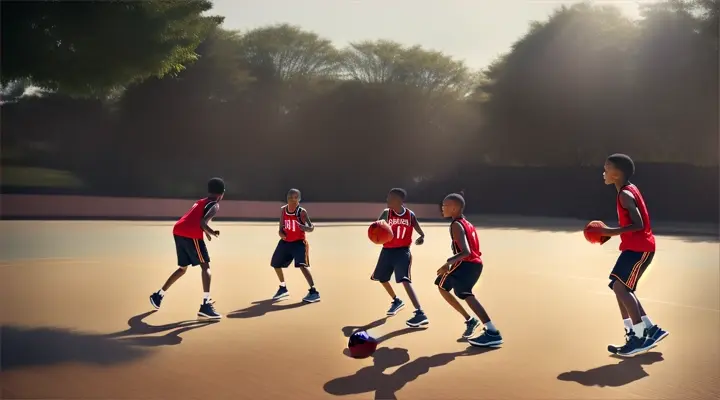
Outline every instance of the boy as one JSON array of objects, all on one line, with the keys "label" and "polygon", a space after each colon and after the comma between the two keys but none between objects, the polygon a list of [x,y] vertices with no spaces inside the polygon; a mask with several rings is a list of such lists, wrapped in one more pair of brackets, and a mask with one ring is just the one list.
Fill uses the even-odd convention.
[{"label": "boy", "polygon": [[[446,196],[442,205],[442,217],[452,219],[450,228],[451,238],[451,245],[454,254],[437,272],[438,276],[435,281],[441,295],[449,304],[465,318],[466,329],[462,335],[472,346],[487,347],[500,346],[503,342],[503,338],[483,307],[471,292],[481,275],[483,267],[476,229],[463,215],[465,201],[462,195],[454,193]],[[484,330],[482,334],[474,338],[470,338],[480,323],[476,318],[470,316],[463,307],[451,294],[449,290],[454,290],[456,296],[462,300],[464,300],[484,325]]]},{"label": "boy", "polygon": [[310,271],[309,254],[309,245],[306,239],[306,232],[314,231],[314,226],[310,220],[307,211],[299,205],[301,198],[301,192],[297,189],[290,189],[287,194],[287,204],[282,207],[279,225],[279,232],[280,240],[271,259],[271,265],[274,269],[280,282],[280,286],[272,300],[277,300],[289,296],[282,269],[287,268],[293,260],[296,268],[300,268],[310,288],[308,294],[301,300],[306,303],[314,303],[320,301],[320,295],[314,285],[314,281]]},{"label": "boy", "polygon": [[414,243],[421,246],[424,242],[424,234],[413,212],[404,206],[404,202],[407,196],[406,191],[400,188],[392,188],[387,197],[387,207],[380,216],[378,220],[385,220],[390,225],[394,238],[389,242],[384,244],[371,279],[380,282],[392,299],[391,305],[386,314],[390,316],[396,315],[405,305],[403,301],[397,297],[389,281],[394,272],[396,283],[402,283],[410,300],[415,308],[414,316],[405,322],[408,327],[416,328],[428,325],[429,321],[421,307],[411,283],[411,271],[412,257],[410,249],[414,229],[420,235]]},{"label": "boy", "polygon": [[203,233],[208,241],[219,236],[220,232],[213,229],[208,225],[219,209],[219,203],[225,194],[225,185],[223,180],[219,178],[212,178],[208,183],[208,197],[198,200],[186,214],[177,221],[173,228],[173,232],[179,268],[170,276],[160,290],[150,295],[150,303],[155,309],[159,309],[166,291],[181,277],[185,274],[188,265],[196,266],[200,265],[204,296],[198,314],[199,316],[212,319],[219,319],[223,317],[214,309],[214,303],[210,298],[210,286],[211,282],[210,259],[203,237]]},{"label": "boy", "polygon": [[594,228],[589,231],[601,234],[606,242],[610,237],[620,235],[621,241],[619,248],[621,253],[609,277],[610,281],[609,286],[615,293],[626,331],[626,344],[620,346],[608,345],[609,351],[625,358],[647,351],[656,346],[658,342],[667,336],[668,332],[653,324],[635,294],[638,282],[653,259],[655,250],[655,239],[652,232],[648,210],[639,189],[629,181],[635,171],[634,163],[629,156],[622,154],[613,154],[606,159],[603,176],[606,185],[614,185],[618,193],[616,199],[616,207],[620,228]]}]

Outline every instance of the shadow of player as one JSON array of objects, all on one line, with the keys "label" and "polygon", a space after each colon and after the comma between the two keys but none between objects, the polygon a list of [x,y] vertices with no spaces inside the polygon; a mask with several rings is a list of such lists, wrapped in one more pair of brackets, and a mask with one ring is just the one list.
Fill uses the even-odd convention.
[{"label": "shadow of player", "polygon": [[363,326],[346,326],[342,328],[343,335],[348,338],[355,332],[359,330],[366,331],[383,325],[388,321],[388,316],[383,318],[379,319],[368,324]]},{"label": "shadow of player", "polygon": [[280,311],[298,308],[307,304],[301,301],[300,302],[287,304],[288,303],[277,305],[282,301],[270,299],[268,300],[254,301],[250,307],[230,312],[225,316],[228,318],[241,318],[245,319],[250,318],[260,317],[272,312]]},{"label": "shadow of player", "polygon": [[[153,310],[131,317],[127,322],[129,328],[123,331],[104,335],[107,338],[116,339],[128,344],[136,346],[149,346],[147,347],[159,346],[176,345],[182,343],[182,338],[179,334],[195,329],[201,328],[219,322],[216,320],[189,320],[155,326],[142,321],[157,310]],[[167,332],[166,334],[158,336],[149,336],[163,332]]]},{"label": "shadow of player", "polygon": [[644,370],[643,366],[663,361],[662,353],[654,352],[650,352],[630,358],[622,358],[618,356],[612,356],[610,357],[622,359],[619,363],[602,366],[585,371],[571,371],[560,374],[557,378],[558,380],[575,382],[585,386],[616,387],[623,386],[649,376],[649,374]]},{"label": "shadow of player", "polygon": [[148,356],[151,352],[146,348],[136,347],[122,341],[114,340],[103,335],[80,332],[75,330],[51,327],[39,327],[3,326],[0,330],[0,354],[2,354],[2,368],[5,372],[17,369],[39,366],[48,366],[67,363],[85,363],[105,366],[131,362]]},{"label": "shadow of player", "polygon": [[[396,392],[422,375],[428,373],[431,368],[447,365],[458,357],[477,355],[494,350],[493,348],[469,348],[459,352],[438,354],[428,357],[420,357],[408,363],[409,357],[408,350],[401,348],[380,348],[372,355],[374,366],[362,368],[353,375],[334,379],[323,385],[326,393],[338,396],[374,392],[376,399],[396,399]],[[384,370],[399,366],[401,367],[391,374],[385,374]]]}]

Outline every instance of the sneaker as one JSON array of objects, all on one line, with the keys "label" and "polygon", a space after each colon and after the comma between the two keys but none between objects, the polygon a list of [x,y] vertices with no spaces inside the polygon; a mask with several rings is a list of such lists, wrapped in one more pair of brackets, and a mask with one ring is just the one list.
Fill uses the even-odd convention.
[{"label": "sneaker", "polygon": [[609,344],[607,348],[609,352],[613,354],[617,354],[627,343],[632,335],[634,335],[634,333],[632,334],[631,335],[629,331],[625,330],[625,344],[619,344],[617,345],[613,344]]},{"label": "sneaker", "polygon": [[623,347],[618,350],[617,355],[623,357],[632,357],[636,355],[647,351],[656,346],[653,343],[645,347],[646,338],[636,336],[632,331],[628,333],[628,338],[627,342]]},{"label": "sneaker", "polygon": [[499,331],[491,331],[484,329],[482,334],[474,338],[469,338],[468,343],[474,346],[481,347],[496,347],[503,344],[503,339]]},{"label": "sneaker", "polygon": [[645,343],[644,341],[643,347],[649,349],[653,347],[663,339],[669,335],[669,333],[661,328],[657,325],[654,325],[650,328],[646,329],[644,334],[645,338]]},{"label": "sneaker", "polygon": [[288,290],[286,286],[279,286],[279,288],[276,293],[272,298],[274,300],[278,300],[282,298],[290,296]]},{"label": "sneaker", "polygon": [[406,325],[413,328],[417,328],[428,325],[429,323],[428,319],[425,314],[422,310],[416,310],[413,317],[406,321]]},{"label": "sneaker", "polygon": [[158,309],[160,308],[163,297],[159,292],[154,292],[156,293],[151,294],[149,298],[151,304],[153,308]]},{"label": "sneaker", "polygon": [[466,321],[465,320],[466,328],[462,336],[464,338],[470,338],[474,333],[476,329],[479,325],[479,321],[476,318],[472,317],[471,318]]},{"label": "sneaker", "polygon": [[393,316],[397,314],[399,310],[403,308],[405,306],[404,302],[400,299],[396,297],[392,302],[390,307],[387,312],[388,317],[389,316]]},{"label": "sneaker", "polygon": [[214,301],[209,299],[205,299],[198,312],[198,316],[207,318],[212,319],[219,319],[223,316],[216,312],[214,305]]},{"label": "sneaker", "polygon": [[314,303],[320,301],[320,295],[318,291],[314,288],[310,288],[312,289],[309,289],[308,293],[302,300],[303,302],[308,303]]}]

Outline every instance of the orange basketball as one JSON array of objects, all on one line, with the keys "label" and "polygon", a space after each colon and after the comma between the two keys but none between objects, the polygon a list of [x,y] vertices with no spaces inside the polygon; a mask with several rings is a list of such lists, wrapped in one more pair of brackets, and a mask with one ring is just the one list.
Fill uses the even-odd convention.
[{"label": "orange basketball", "polygon": [[385,220],[379,220],[374,222],[369,226],[368,231],[368,237],[373,243],[377,244],[382,245],[392,240],[394,236],[390,226]]},{"label": "orange basketball", "polygon": [[587,224],[583,232],[585,239],[589,242],[593,244],[599,244],[603,243],[607,239],[597,233],[589,233],[587,228],[595,227],[599,227],[606,228],[607,226],[601,221],[592,221]]}]

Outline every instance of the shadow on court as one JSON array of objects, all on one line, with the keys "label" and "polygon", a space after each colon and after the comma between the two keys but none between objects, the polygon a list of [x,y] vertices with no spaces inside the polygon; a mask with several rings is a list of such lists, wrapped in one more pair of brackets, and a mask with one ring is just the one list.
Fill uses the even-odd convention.
[{"label": "shadow on court", "polygon": [[[428,357],[421,357],[410,362],[408,350],[401,348],[380,348],[372,355],[373,361],[373,366],[362,368],[352,375],[334,379],[323,385],[326,393],[338,396],[354,394],[374,393],[374,399],[396,399],[396,392],[433,368],[447,365],[457,358],[482,354],[496,349],[490,348],[483,349],[472,347],[459,352],[438,354]],[[390,374],[385,374],[385,370],[400,366],[397,370]]]},{"label": "shadow on court", "polygon": [[308,304],[301,301],[296,303],[285,303],[281,300],[276,300],[270,299],[268,300],[254,301],[250,307],[230,312],[225,316],[228,318],[240,318],[244,319],[251,318],[260,317],[272,312],[287,310],[303,307]]},{"label": "shadow on court", "polygon": [[[585,371],[571,371],[560,374],[557,379],[563,381],[575,382],[585,386],[614,387],[620,387],[647,377],[649,374],[644,370],[643,366],[663,361],[662,353],[654,352],[650,352],[630,358],[623,358],[619,363],[602,366]],[[621,358],[615,356],[612,358]]]},{"label": "shadow on court", "polygon": [[148,349],[133,346],[129,343],[112,339],[104,335],[89,334],[66,329],[48,327],[36,328],[13,326],[4,326],[1,331],[2,335],[1,352],[2,350],[1,365],[5,371],[36,366],[48,366],[66,363],[85,363],[101,365],[105,366],[136,361],[150,354]]},{"label": "shadow on court", "polygon": [[[202,319],[192,320],[188,320],[156,326],[145,323],[144,319],[156,312],[156,309],[131,317],[127,322],[129,329],[104,336],[108,338],[117,339],[130,345],[151,347],[158,346],[177,345],[182,342],[181,333],[211,325],[219,321]],[[151,336],[163,332],[168,332],[163,335]]]}]

